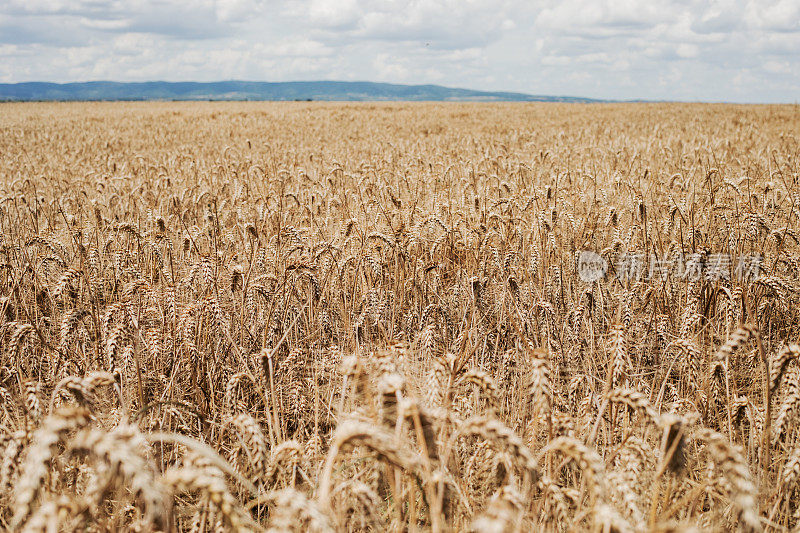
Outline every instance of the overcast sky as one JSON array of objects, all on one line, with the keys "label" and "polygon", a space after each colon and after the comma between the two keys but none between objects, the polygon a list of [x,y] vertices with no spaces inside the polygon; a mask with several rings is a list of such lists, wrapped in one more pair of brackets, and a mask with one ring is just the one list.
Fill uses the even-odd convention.
[{"label": "overcast sky", "polygon": [[800,0],[759,1],[629,0],[415,0],[411,1],[371,0],[0,0],[0,82],[116,80],[214,81],[232,79],[263,81],[314,80],[360,80],[418,84],[432,83],[465,88],[618,99],[658,99],[757,102],[800,102]]}]

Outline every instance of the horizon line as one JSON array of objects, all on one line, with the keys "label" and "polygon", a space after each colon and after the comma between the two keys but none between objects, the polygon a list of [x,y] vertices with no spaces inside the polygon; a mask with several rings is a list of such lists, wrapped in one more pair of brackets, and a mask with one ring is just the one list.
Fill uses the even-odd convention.
[{"label": "horizon line", "polygon": [[[337,84],[348,85],[365,84],[383,86],[414,88],[432,88],[475,93],[474,97],[497,95],[504,95],[521,98],[517,100],[474,101],[476,100],[403,98],[396,96],[352,99],[332,97],[328,98],[310,99],[314,101],[337,102],[382,102],[386,101],[405,102],[502,103],[671,103],[696,104],[761,105],[799,105],[800,101],[767,102],[761,101],[738,102],[729,100],[704,100],[698,99],[682,100],[635,98],[626,99],[523,92],[518,90],[496,89],[476,89],[431,83],[399,83],[382,81],[325,79],[274,81],[238,79],[222,79],[214,81],[181,80],[177,81],[158,79],[139,81],[122,81],[110,79],[94,79],[78,81],[56,81],[34,80],[7,82],[0,82],[0,87],[18,86],[36,84],[62,86],[94,84],[102,83],[131,86],[149,84],[177,85],[182,84],[207,85],[230,83],[261,84],[268,85],[311,84]],[[16,98],[0,95],[0,102],[40,102],[145,101],[274,101],[294,101],[290,98],[270,98],[182,97],[151,97],[147,96],[82,98]],[[525,98],[537,99],[538,98],[551,100],[525,100]],[[309,100],[298,96],[295,100]]]}]

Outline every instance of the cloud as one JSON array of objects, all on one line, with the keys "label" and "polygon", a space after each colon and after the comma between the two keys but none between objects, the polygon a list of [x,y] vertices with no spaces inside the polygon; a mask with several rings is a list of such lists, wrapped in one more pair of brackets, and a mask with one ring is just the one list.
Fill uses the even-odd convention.
[{"label": "cloud", "polygon": [[362,12],[357,0],[311,0],[306,6],[298,7],[296,12],[301,16],[307,15],[310,22],[317,27],[333,30],[344,30],[353,29],[358,23],[362,16]]},{"label": "cloud", "polygon": [[85,42],[103,38],[105,33],[146,33],[181,39],[212,39],[234,35],[241,23],[263,14],[264,4],[258,0],[184,0],[173,2],[149,0],[127,2],[115,1],[77,0],[73,2],[58,0],[10,0],[9,4],[0,8],[15,26],[25,29],[32,37],[29,42],[63,43],[68,40]]},{"label": "cloud", "polygon": [[534,0],[180,0],[8,0],[0,4],[0,81],[117,79],[126,81],[247,79],[272,81],[313,79],[372,80],[407,83],[436,83],[482,89],[615,98],[690,99],[746,101],[797,101],[800,87],[800,4],[795,0]]},{"label": "cloud", "polygon": [[646,30],[663,21],[666,15],[662,4],[655,2],[638,2],[634,0],[599,0],[595,2],[589,2],[578,0],[568,0],[557,3],[553,6],[542,9],[537,18],[536,22],[539,27],[552,30],[556,29],[573,33],[589,32],[605,35],[616,35],[633,31]]},{"label": "cloud", "polygon": [[794,0],[781,0],[774,3],[769,3],[752,1],[747,3],[745,20],[751,25],[764,30],[782,32],[796,32],[800,31],[800,4]]},{"label": "cloud", "polygon": [[511,18],[513,3],[507,1],[457,0],[413,0],[408,2],[377,0],[311,0],[294,6],[291,12],[299,19],[305,19],[319,38],[332,42],[348,39],[358,42],[363,41],[421,43],[428,47],[440,49],[455,49],[484,46],[499,39],[505,31],[513,30],[515,23]]},{"label": "cloud", "polygon": [[735,1],[727,0],[728,1],[715,2],[698,11],[697,16],[692,17],[691,30],[696,33],[700,34],[719,33],[729,33],[742,28],[745,24],[741,17],[741,11],[737,11],[738,7]]}]

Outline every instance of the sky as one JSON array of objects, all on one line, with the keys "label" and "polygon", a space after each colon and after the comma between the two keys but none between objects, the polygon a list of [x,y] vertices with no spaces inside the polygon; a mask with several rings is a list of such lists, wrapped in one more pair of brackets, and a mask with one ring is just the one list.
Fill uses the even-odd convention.
[{"label": "sky", "polygon": [[230,79],[260,81],[333,80],[443,85],[483,90],[515,91],[541,95],[579,96],[610,99],[638,99],[747,102],[800,102],[800,0],[757,1],[749,0],[696,1],[692,0],[412,0],[404,2],[388,0],[0,0],[0,84],[27,81],[217,81]]}]

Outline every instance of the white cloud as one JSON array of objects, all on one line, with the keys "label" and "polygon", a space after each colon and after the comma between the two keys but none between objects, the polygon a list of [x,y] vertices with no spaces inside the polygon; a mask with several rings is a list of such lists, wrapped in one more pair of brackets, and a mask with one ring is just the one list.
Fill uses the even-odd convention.
[{"label": "white cloud", "polygon": [[747,7],[747,22],[765,30],[770,30],[784,32],[793,32],[800,31],[800,4],[795,0],[780,0],[777,2],[769,2],[749,1]]},{"label": "white cloud", "polygon": [[696,58],[699,54],[699,47],[694,44],[682,43],[677,46],[676,52],[679,57],[685,59]]},{"label": "white cloud", "polygon": [[307,7],[307,13],[311,21],[319,27],[326,28],[346,28],[355,25],[358,21],[362,13],[359,7],[357,0],[312,0]]},{"label": "white cloud", "polygon": [[262,3],[256,0],[217,0],[215,3],[215,10],[217,17],[220,21],[229,22],[242,21],[259,14],[263,8]]},{"label": "white cloud", "polygon": [[693,31],[701,34],[708,33],[727,33],[742,27],[743,21],[741,18],[741,8],[735,0],[720,0],[711,3],[704,8],[699,9],[697,15],[693,17],[691,28]]},{"label": "white cloud", "polygon": [[86,28],[91,29],[111,31],[117,31],[124,30],[130,27],[133,22],[129,19],[94,19],[86,17],[80,17],[79,23]]},{"label": "white cloud", "polygon": [[764,63],[764,70],[771,73],[778,74],[788,74],[792,72],[792,66],[787,62],[783,61],[769,60]]},{"label": "white cloud", "polygon": [[329,56],[335,52],[330,48],[324,44],[310,39],[291,39],[269,44],[258,44],[255,49],[266,55],[278,58],[285,57],[313,57],[317,58]]},{"label": "white cloud", "polygon": [[375,80],[408,83],[436,83],[482,89],[523,91],[538,94],[582,95],[606,98],[631,98],[758,101],[796,101],[800,92],[800,3],[796,0],[537,0],[285,0],[8,0],[0,3],[0,81],[114,79],[132,81],[154,79],[207,81],[232,78],[270,81],[312,79]]},{"label": "white cloud", "polygon": [[406,80],[409,74],[408,69],[395,58],[388,54],[379,54],[375,59],[373,63],[376,71],[376,81],[383,81]]},{"label": "white cloud", "polygon": [[547,30],[558,30],[574,35],[585,35],[595,37],[611,37],[651,28],[666,18],[668,12],[660,2],[640,2],[633,0],[600,0],[593,2],[582,0],[567,0],[541,10],[536,20],[537,26]]}]

